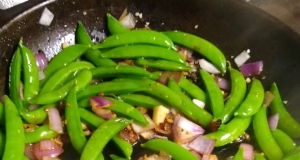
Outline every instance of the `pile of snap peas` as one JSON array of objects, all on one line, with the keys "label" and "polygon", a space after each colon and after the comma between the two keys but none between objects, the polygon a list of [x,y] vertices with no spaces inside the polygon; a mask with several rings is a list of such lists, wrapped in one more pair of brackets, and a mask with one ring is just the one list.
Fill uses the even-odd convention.
[{"label": "pile of snap peas", "polygon": [[[276,160],[300,159],[299,147],[295,145],[293,138],[300,138],[300,124],[286,111],[277,86],[273,83],[270,90],[266,92],[259,79],[253,78],[248,87],[245,78],[238,70],[226,65],[226,59],[222,52],[213,44],[195,35],[178,31],[159,32],[152,30],[137,29],[129,30],[123,26],[111,15],[107,13],[107,26],[111,34],[102,42],[94,44],[89,36],[82,23],[78,22],[77,28],[75,33],[76,43],[60,51],[49,63],[43,72],[45,77],[40,80],[38,68],[33,53],[20,41],[12,59],[9,74],[9,94],[4,96],[4,102],[0,104],[0,154],[3,160],[15,159],[14,160],[29,159],[24,154],[25,144],[33,144],[45,139],[53,139],[65,133],[51,130],[47,121],[47,109],[57,107],[60,102],[64,102],[63,112],[60,113],[65,123],[65,128],[73,147],[80,155],[80,160],[99,160],[104,159],[103,150],[108,142],[112,141],[123,155],[110,155],[113,160],[131,159],[134,146],[119,136],[119,132],[135,121],[147,127],[148,123],[143,114],[135,107],[143,107],[151,110],[156,106],[162,105],[173,108],[190,120],[206,128],[205,136],[216,140],[216,148],[232,143],[241,136],[249,127],[253,127],[254,135],[259,147],[253,156],[255,160],[265,159]],[[206,70],[199,69],[199,78],[203,86],[198,86],[189,79],[183,76],[178,80],[170,77],[167,84],[158,83],[158,80],[165,71],[180,72],[189,74],[193,69],[178,52],[174,43],[192,50],[208,60],[223,74],[229,74],[231,81],[231,88],[229,96],[224,96],[213,77]],[[153,138],[140,145],[144,148],[159,152],[163,151],[170,155],[172,159],[181,160],[185,159],[194,160],[199,159],[179,144],[169,140]],[[105,96],[114,103],[108,108],[118,116],[108,120],[102,119],[91,111],[90,98],[98,95]],[[267,112],[269,107],[272,114],[279,114],[279,120],[277,129],[269,130]],[[39,126],[32,131],[26,133],[23,124],[27,123]],[[82,122],[92,130],[91,136],[85,136],[82,126]],[[243,159],[243,149],[240,147],[232,159]],[[206,104],[205,108],[198,107],[191,99],[200,100]],[[130,59],[133,65],[118,64],[118,61]],[[263,101],[271,94],[275,97],[270,104]],[[36,109],[30,110],[27,106],[38,105]],[[210,129],[214,123],[221,123],[214,129]]]}]

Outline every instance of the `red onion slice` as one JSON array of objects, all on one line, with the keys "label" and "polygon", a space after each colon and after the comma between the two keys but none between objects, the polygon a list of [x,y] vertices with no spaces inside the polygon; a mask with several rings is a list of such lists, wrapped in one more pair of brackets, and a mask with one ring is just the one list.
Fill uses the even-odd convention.
[{"label": "red onion slice", "polygon": [[264,99],[263,103],[265,106],[269,106],[272,101],[273,101],[274,97],[273,93],[269,91],[267,91],[266,90]]},{"label": "red onion slice", "polygon": [[250,57],[249,52],[250,54],[250,50],[248,50],[250,49],[246,50],[239,54],[234,60],[237,66],[239,67],[243,65]]},{"label": "red onion slice", "polygon": [[95,97],[91,97],[90,100],[90,104],[92,108],[104,108],[109,107],[113,105],[113,102],[110,100],[100,96],[93,96]]},{"label": "red onion slice", "polygon": [[201,154],[211,154],[211,153],[213,150],[215,146],[216,140],[211,138],[209,138],[201,135],[197,137],[189,144],[189,146],[190,148],[196,151]]},{"label": "red onion slice", "polygon": [[[193,150],[189,151],[196,156],[199,160],[203,160],[204,159],[200,157],[202,156],[197,152]],[[207,160],[209,160],[208,158]]]},{"label": "red onion slice", "polygon": [[141,133],[139,134],[145,139],[150,139],[154,137],[155,133],[153,130],[149,130]]},{"label": "red onion slice", "polygon": [[60,134],[63,134],[63,128],[61,118],[59,112],[57,108],[48,108],[49,125],[49,128],[54,131]]},{"label": "red onion slice", "polygon": [[148,114],[144,114],[144,116],[149,123],[149,125],[147,126],[145,126],[135,122],[132,123],[132,128],[136,133],[140,133],[150,130],[154,129],[156,126],[155,124],[149,116]]},{"label": "red onion slice", "polygon": [[33,152],[33,145],[31,144],[26,144],[25,149],[25,153],[24,151],[25,156],[26,156],[30,159],[35,159],[35,156]]},{"label": "red onion slice", "polygon": [[218,76],[214,76],[214,80],[215,80],[220,89],[227,90],[231,89],[230,88],[230,82],[224,78]]},{"label": "red onion slice", "polygon": [[241,143],[240,146],[241,147],[244,149],[243,156],[244,160],[253,160],[254,158],[253,154],[254,156],[254,150],[252,145],[244,143]]},{"label": "red onion slice", "polygon": [[50,149],[46,150],[41,150],[41,143],[44,143],[42,142],[46,140],[42,140],[42,141],[33,145],[33,152],[36,157],[38,160],[42,160],[43,156],[56,157],[60,155],[64,151],[62,147],[61,147],[57,144],[55,142],[51,144],[53,145],[48,147]]},{"label": "red onion slice", "polygon": [[270,130],[275,130],[277,127],[279,119],[279,114],[277,113],[275,114],[273,114],[273,115],[269,117],[268,122]]},{"label": "red onion slice", "polygon": [[250,63],[242,65],[240,69],[241,73],[246,77],[248,76],[252,76],[259,75],[263,69],[263,61],[258,61],[256,62]]},{"label": "red onion slice", "polygon": [[208,72],[208,73],[217,74],[221,73],[214,65],[204,59],[200,59],[199,62],[200,67],[204,70]]},{"label": "red onion slice", "polygon": [[179,82],[182,76],[182,72],[176,72],[166,71],[162,73],[158,81],[159,83],[166,84],[168,83],[169,79],[170,78],[172,77],[177,83]]},{"label": "red onion slice", "polygon": [[123,18],[118,21],[125,27],[129,29],[133,29],[135,27],[136,23],[134,16],[130,13],[129,12],[126,16],[122,17]]},{"label": "red onion slice", "polygon": [[48,59],[46,57],[45,53],[41,50],[39,50],[38,53],[34,54],[36,62],[37,68],[38,66],[39,71],[42,71],[47,67],[48,63]]}]

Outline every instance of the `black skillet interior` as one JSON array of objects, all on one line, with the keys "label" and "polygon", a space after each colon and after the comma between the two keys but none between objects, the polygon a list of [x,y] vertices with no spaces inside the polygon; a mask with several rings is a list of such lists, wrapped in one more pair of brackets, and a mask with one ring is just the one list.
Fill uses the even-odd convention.
[{"label": "black skillet interior", "polygon": [[[119,16],[126,7],[134,14],[137,12],[142,13],[142,19],[137,18],[141,26],[150,21],[150,27],[159,31],[170,30],[179,30],[189,32],[202,37],[210,41],[220,48],[226,55],[227,59],[238,54],[245,49],[251,49],[251,61],[264,60],[264,70],[262,74],[265,78],[263,82],[266,89],[269,89],[270,84],[275,81],[278,85],[284,100],[288,101],[286,106],[292,115],[300,121],[299,111],[300,87],[300,37],[282,23],[258,9],[238,0],[229,0],[225,1],[219,0],[191,0],[187,1],[181,0],[174,0],[171,2],[167,0],[93,0],[85,1],[77,0],[55,1],[50,0],[42,3],[28,10],[2,27],[0,30],[0,95],[5,92],[5,85],[7,81],[8,66],[15,47],[20,38],[23,37],[25,43],[35,52],[39,49],[44,50],[50,59],[61,47],[62,42],[74,43],[74,33],[76,26],[78,20],[82,21],[90,33],[95,33],[92,37],[99,40],[95,34],[106,31],[105,24],[105,14],[108,12],[115,16]],[[39,18],[45,5],[56,15],[50,27],[46,27],[38,24]],[[78,159],[78,155],[69,152],[63,155],[62,159]],[[227,156],[224,151],[232,149],[224,149],[219,150],[219,155],[223,157]],[[136,158],[142,152],[136,152]],[[194,28],[198,25],[197,29]]]}]

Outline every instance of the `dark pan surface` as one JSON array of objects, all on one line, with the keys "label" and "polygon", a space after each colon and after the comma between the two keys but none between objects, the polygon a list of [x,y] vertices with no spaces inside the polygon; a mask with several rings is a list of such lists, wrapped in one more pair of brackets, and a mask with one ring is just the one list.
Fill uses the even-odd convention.
[{"label": "dark pan surface", "polygon": [[[246,3],[234,0],[213,0],[209,1],[205,0],[174,0],[171,2],[168,0],[93,0],[84,1],[80,0],[67,0],[65,1],[47,1],[30,9],[11,21],[0,29],[0,96],[5,92],[6,76],[8,72],[9,63],[15,47],[21,36],[23,37],[25,43],[35,52],[39,49],[44,50],[50,58],[60,50],[62,42],[74,43],[74,33],[78,19],[83,22],[89,32],[96,31],[106,31],[104,18],[106,13],[109,12],[118,17],[126,7],[133,13],[139,12],[143,14],[143,19],[138,19],[141,26],[150,21],[150,27],[157,30],[180,30],[192,33],[200,36],[210,41],[220,48],[226,55],[227,59],[238,54],[245,49],[251,49],[251,61],[264,60],[264,70],[261,76],[265,77],[263,82],[267,90],[271,83],[276,81],[280,89],[284,100],[288,101],[286,106],[293,116],[300,120],[300,108],[299,104],[300,96],[300,37],[283,24],[272,17]],[[38,20],[45,5],[56,15],[50,27],[40,26]],[[77,159],[78,155],[71,153],[66,153],[62,159]],[[200,26],[195,29],[195,25]],[[86,11],[86,15],[82,14]],[[220,155],[224,155],[220,151]]]}]

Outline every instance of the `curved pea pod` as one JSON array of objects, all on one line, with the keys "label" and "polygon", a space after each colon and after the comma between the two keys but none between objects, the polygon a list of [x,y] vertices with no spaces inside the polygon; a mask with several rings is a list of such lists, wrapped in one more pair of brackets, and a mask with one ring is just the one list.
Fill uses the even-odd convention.
[{"label": "curved pea pod", "polygon": [[[94,65],[99,66],[113,66],[117,64],[112,60],[107,58],[104,58],[100,57],[101,52],[98,50],[90,49],[88,50],[87,50],[85,54],[84,54],[86,58],[94,64]],[[79,20],[77,26],[75,33],[75,39],[76,43],[86,45],[92,45],[94,44],[88,34],[82,23]]]},{"label": "curved pea pod", "polygon": [[93,78],[97,78],[114,77],[128,77],[132,76],[145,77],[150,77],[151,73],[142,68],[134,66],[122,65],[118,65],[114,66],[108,66],[98,67],[91,70],[93,75]]},{"label": "curved pea pod", "polygon": [[150,149],[157,152],[163,151],[171,155],[172,159],[177,160],[185,160],[183,159],[190,160],[198,160],[198,159],[193,153],[188,150],[184,148],[178,144],[168,140],[160,139],[152,139],[140,145],[144,148]]},{"label": "curved pea pod", "polygon": [[296,143],[294,142],[292,138],[290,138],[287,134],[282,131],[278,129],[276,129],[272,131],[271,132],[276,142],[281,149],[284,154],[287,154],[291,152],[296,149]]},{"label": "curved pea pod", "polygon": [[132,93],[137,91],[141,91],[145,89],[146,88],[139,87],[141,86],[132,82],[124,82],[126,83],[115,81],[111,81],[109,82],[104,82],[93,85],[90,85],[86,87],[81,91],[77,93],[77,99],[79,100],[83,100],[81,99],[89,97],[95,95],[96,95],[100,93],[105,95],[112,94],[121,94]]},{"label": "curved pea pod", "polygon": [[84,69],[90,69],[95,68],[94,65],[88,62],[84,61],[80,61],[76,62],[72,62],[69,64],[60,69],[52,75],[49,78],[45,83],[39,93],[41,95],[48,92],[52,91],[62,86],[70,76],[74,75],[75,73],[80,71]]},{"label": "curved pea pod", "polygon": [[254,160],[266,160],[264,156],[262,154],[256,153],[254,155]]},{"label": "curved pea pod", "polygon": [[274,100],[271,102],[270,106],[272,114],[278,113],[279,114],[278,129],[282,130],[283,131],[291,137],[294,138],[300,138],[300,125],[290,114],[286,109],[282,101],[279,90],[277,87],[276,83],[273,83],[271,86],[271,92],[272,92],[274,96]]},{"label": "curved pea pod", "polygon": [[115,135],[112,139],[112,140],[117,147],[118,145],[118,147],[127,159],[131,159],[131,156],[133,152],[133,148],[131,144],[132,143],[130,143],[127,141],[119,137],[118,133],[117,135]]},{"label": "curved pea pod", "polygon": [[48,115],[49,114],[45,111],[47,108],[51,108],[56,106],[54,105],[45,105],[47,106],[43,106],[38,108],[34,110],[26,111],[21,111],[20,114],[24,120],[30,124],[39,124],[43,123],[46,119]]},{"label": "curved pea pod", "polygon": [[4,127],[5,123],[4,125],[5,121],[5,110],[4,106],[2,102],[0,102],[0,125],[3,125]]},{"label": "curved pea pod", "polygon": [[216,139],[216,143],[215,145],[216,147],[223,146],[235,140],[246,131],[250,124],[252,119],[252,117],[234,117],[229,123],[220,127],[217,132],[214,132],[204,135],[210,138]]},{"label": "curved pea pod", "polygon": [[232,158],[232,160],[244,160],[243,153],[244,155],[244,149],[241,147],[240,146],[237,152]]},{"label": "curved pea pod", "polygon": [[143,58],[141,57],[147,58],[151,58],[158,59],[167,60],[179,63],[184,64],[185,62],[182,56],[177,52],[164,47],[151,45],[141,44],[135,44],[137,45],[121,46],[117,47],[107,51],[101,54],[101,57],[108,58],[126,59],[127,58]]},{"label": "curved pea pod", "polygon": [[86,87],[90,82],[92,79],[92,74],[90,70],[82,70],[76,77],[62,87],[56,90],[40,95],[31,101],[32,104],[48,104],[55,103],[65,98],[67,95],[70,89],[75,86],[77,92],[78,91],[79,91]]},{"label": "curved pea pod", "polygon": [[198,53],[206,58],[211,62],[223,73],[227,72],[226,71],[226,60],[224,54],[214,45],[208,41],[204,39],[194,35],[188,33],[176,31],[168,31],[162,33],[164,34],[170,38],[173,42],[186,47],[194,50]]},{"label": "curved pea pod", "polygon": [[240,106],[234,113],[235,116],[240,116],[242,117],[251,116],[253,115],[258,111],[262,104],[264,99],[264,89],[260,81],[256,79],[253,79],[248,93],[245,99]]},{"label": "curved pea pod", "polygon": [[253,121],[253,126],[254,134],[256,138],[258,144],[261,149],[265,154],[268,159],[277,160],[281,160],[283,157],[283,153],[273,137],[269,128],[267,118],[267,108],[264,104],[254,116]]},{"label": "curved pea pod", "polygon": [[[133,121],[123,118],[114,118],[105,122],[95,130],[91,137],[89,139],[81,155],[80,159],[83,160],[95,160],[99,154],[102,154],[103,149],[110,139],[129,124]],[[97,146],[97,148],[95,151],[95,146]]]},{"label": "curved pea pod", "polygon": [[141,66],[154,68],[162,70],[175,71],[189,71],[193,68],[187,65],[178,63],[166,60],[149,60],[141,58],[137,58],[139,59],[135,60],[135,64]]},{"label": "curved pea pod", "polygon": [[222,93],[220,89],[215,81],[211,75],[205,71],[201,69],[200,71],[200,75],[203,81],[204,85],[206,89],[207,97],[208,95],[208,100],[210,104],[210,106],[212,110],[214,117],[215,118],[221,115],[224,109],[224,102]]},{"label": "curved pea pod", "polygon": [[114,18],[111,14],[107,13],[106,16],[107,20],[107,24],[109,32],[113,35],[114,34],[122,33],[124,32],[131,31],[125,27],[120,23],[119,22],[116,18]]},{"label": "curved pea pod", "polygon": [[150,79],[155,81],[159,80],[160,76],[161,78],[162,72],[163,71],[153,71],[155,72],[151,72],[151,74],[149,78]]},{"label": "curved pea pod", "polygon": [[179,82],[180,83],[178,83],[181,88],[189,95],[194,98],[200,100],[205,103],[206,101],[206,93],[196,85],[187,79],[182,77]]},{"label": "curved pea pod", "polygon": [[44,71],[45,77],[45,81],[53,74],[64,66],[76,60],[90,48],[90,46],[88,45],[75,44],[75,45],[70,46],[60,51],[57,55],[53,57]]},{"label": "curved pea pod", "polygon": [[2,159],[5,160],[13,160],[22,159],[23,155],[24,155],[25,145],[25,139],[24,132],[23,123],[18,110],[14,104],[7,95],[4,95],[5,115],[5,132],[6,134],[5,147]]},{"label": "curved pea pod", "polygon": [[20,93],[19,95],[21,80],[21,74],[22,58],[20,48],[18,47],[15,52],[9,69],[9,92],[11,99],[14,103],[18,109],[20,111],[24,110],[24,108],[22,100],[20,98]]},{"label": "curved pea pod", "polygon": [[115,34],[108,37],[101,43],[99,43],[93,46],[94,49],[110,48],[120,46],[131,44],[147,44],[161,46],[167,48],[172,48],[176,50],[172,41],[165,35],[159,32],[158,32],[151,30],[131,30],[133,31]]},{"label": "curved pea pod", "polygon": [[5,146],[5,135],[1,129],[0,130],[0,157],[4,156],[3,155],[3,153]]},{"label": "curved pea pod", "polygon": [[134,106],[139,106],[144,107],[148,109],[152,109],[156,106],[162,105],[164,103],[156,99],[149,96],[144,95],[140,94],[125,94],[123,95],[119,95],[118,98],[119,99]]},{"label": "curved pea pod", "polygon": [[189,118],[199,124],[206,126],[211,122],[212,118],[212,117],[208,112],[201,108],[197,106],[190,100],[185,100],[181,97],[179,96],[173,91],[164,85],[146,78],[120,78],[115,80],[115,81],[119,81],[124,83],[127,82],[132,82],[140,86],[140,88],[145,88],[145,89],[141,91],[161,100],[165,102],[171,106],[178,109],[181,112]]},{"label": "curved pea pod", "polygon": [[57,137],[59,134],[57,132],[53,131],[50,129],[48,124],[44,124],[46,125],[41,126],[30,132],[26,132],[25,135],[25,143],[27,144],[31,143],[35,143],[45,139],[51,139]]},{"label": "curved pea pod", "polygon": [[32,52],[25,46],[20,41],[19,46],[22,57],[23,74],[24,78],[23,77],[24,91],[24,100],[25,104],[33,98],[37,96],[39,91],[39,77],[38,68],[36,64],[36,61]]},{"label": "curved pea pod", "polygon": [[283,160],[295,160],[298,159],[296,160],[300,159],[300,147],[299,145],[296,149],[284,156]]},{"label": "curved pea pod", "polygon": [[221,119],[222,121],[222,123],[227,123],[232,117],[234,113],[239,106],[243,101],[246,93],[246,82],[242,74],[238,71],[230,67],[229,66],[228,70],[230,74],[231,82],[231,92],[228,99],[225,104],[224,107],[224,109],[221,115],[216,118],[217,119]]},{"label": "curved pea pod", "polygon": [[114,155],[110,155],[110,156],[112,159],[113,160],[128,160],[128,159]]}]

